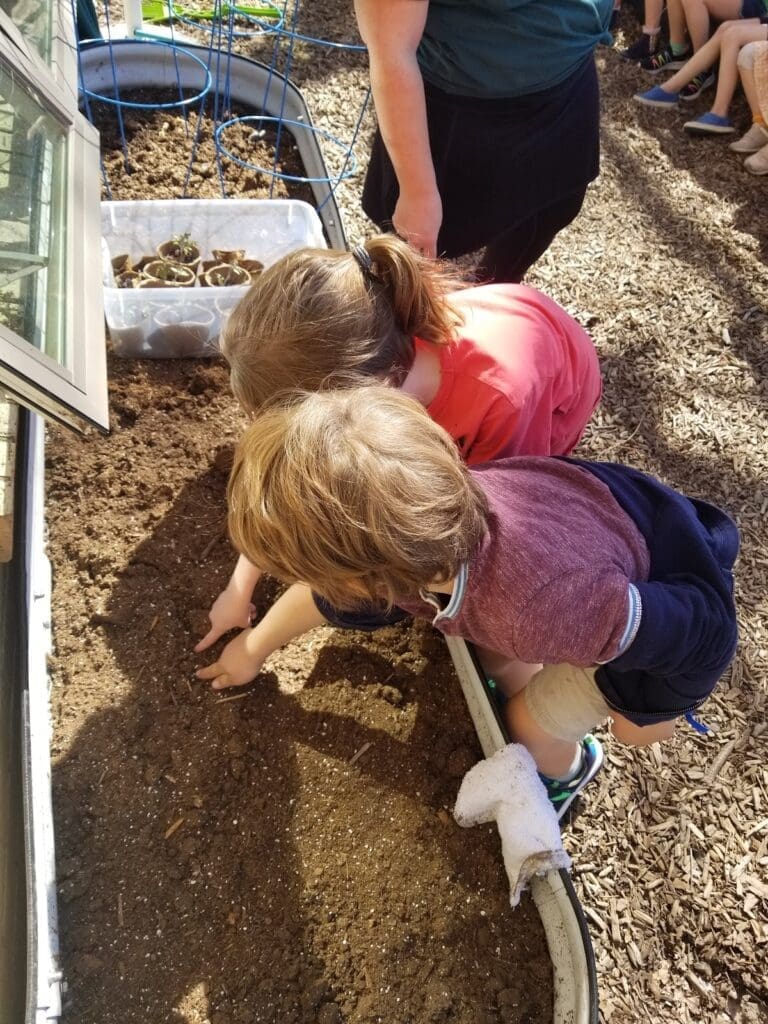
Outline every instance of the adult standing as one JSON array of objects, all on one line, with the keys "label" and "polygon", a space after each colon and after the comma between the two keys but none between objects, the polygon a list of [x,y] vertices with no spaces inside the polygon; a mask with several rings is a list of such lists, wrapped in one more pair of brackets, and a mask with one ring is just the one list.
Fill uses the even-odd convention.
[{"label": "adult standing", "polygon": [[613,0],[354,0],[359,28],[369,52],[371,85],[379,123],[364,188],[363,209],[382,228],[391,227],[424,253],[452,258],[486,247],[479,270],[480,279],[515,283],[581,209],[587,186],[599,171],[599,98],[593,51],[597,43],[611,41],[607,29]]}]

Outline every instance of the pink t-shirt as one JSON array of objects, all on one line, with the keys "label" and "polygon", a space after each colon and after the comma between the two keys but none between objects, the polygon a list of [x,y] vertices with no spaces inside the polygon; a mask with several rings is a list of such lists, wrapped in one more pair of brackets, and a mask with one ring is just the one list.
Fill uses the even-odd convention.
[{"label": "pink t-shirt", "polygon": [[429,415],[455,439],[465,460],[472,465],[511,455],[566,455],[576,446],[601,395],[601,375],[593,342],[580,325],[551,299],[531,287],[512,284],[485,285],[451,294],[450,302],[465,317],[455,342],[441,347],[416,339],[416,345],[440,355],[440,389],[428,408]]}]

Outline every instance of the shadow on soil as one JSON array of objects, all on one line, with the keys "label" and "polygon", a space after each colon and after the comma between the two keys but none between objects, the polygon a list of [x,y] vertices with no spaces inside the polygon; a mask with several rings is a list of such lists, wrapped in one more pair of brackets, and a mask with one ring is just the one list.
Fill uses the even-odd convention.
[{"label": "shadow on soil", "polygon": [[[105,607],[91,616],[90,670],[115,679],[121,694],[111,709],[92,715],[54,771],[64,972],[69,981],[70,1018],[84,1024],[146,1020],[199,1021],[200,1006],[207,1007],[212,1024],[250,1024],[255,1021],[339,1023],[359,1000],[372,999],[371,980],[353,961],[352,936],[367,924],[369,903],[388,913],[387,886],[399,871],[371,864],[371,895],[363,888],[359,907],[327,879],[325,867],[375,835],[378,806],[399,806],[416,792],[430,810],[409,838],[407,821],[390,826],[395,835],[471,889],[479,885],[478,864],[491,865],[500,913],[510,913],[494,829],[461,831],[443,818],[465,770],[479,754],[471,725],[460,726],[457,752],[455,722],[467,718],[444,646],[430,633],[391,628],[378,651],[352,637],[330,641],[295,665],[299,677],[305,663],[317,659],[299,695],[282,693],[273,672],[265,671],[251,688],[218,695],[194,679],[193,671],[223,646],[197,658],[190,650],[204,627],[205,611],[231,569],[232,555],[220,523],[227,463],[227,453],[185,486],[118,575]],[[338,844],[319,852],[306,847],[306,816],[333,819],[339,779],[359,780],[363,817],[338,823]],[[486,930],[486,920],[470,908],[453,918],[434,907],[432,923],[458,963],[475,963]],[[406,967],[401,982],[429,1002],[431,985],[443,986],[421,954],[418,928],[414,928],[409,947],[391,952]],[[492,980],[488,999],[509,986],[508,968],[491,957],[484,966]],[[373,725],[352,698],[362,691],[391,727]],[[514,931],[539,929],[530,903],[515,913]],[[276,589],[268,585],[259,592],[260,613],[270,604]],[[350,976],[349,991],[338,991],[328,978]],[[530,998],[547,1000],[547,979]],[[400,716],[412,723],[407,730],[390,724]],[[385,956],[376,984],[392,969]],[[452,1001],[463,1004],[462,991],[451,990]],[[367,744],[369,753],[349,762]]]}]

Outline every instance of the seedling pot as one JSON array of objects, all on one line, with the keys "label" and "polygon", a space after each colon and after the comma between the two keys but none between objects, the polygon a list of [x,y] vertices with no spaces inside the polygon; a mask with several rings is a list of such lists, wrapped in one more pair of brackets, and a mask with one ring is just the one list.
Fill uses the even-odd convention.
[{"label": "seedling pot", "polygon": [[192,268],[196,270],[200,262],[201,256],[199,244],[183,233],[160,243],[156,250],[158,255],[161,259]]},{"label": "seedling pot", "polygon": [[254,259],[242,259],[239,265],[248,271],[253,281],[264,269],[264,265],[261,261]]},{"label": "seedling pot", "polygon": [[218,263],[203,272],[201,283],[208,287],[221,287],[246,286],[251,283],[251,275],[244,267],[230,263]]},{"label": "seedling pot", "polygon": [[116,275],[116,284],[118,288],[138,288],[142,279],[140,273],[134,270],[125,270]]},{"label": "seedling pot", "polygon": [[142,271],[143,278],[151,283],[152,288],[181,288],[194,286],[196,277],[194,269],[190,266],[175,263],[165,259],[157,259],[146,264]]},{"label": "seedling pot", "polygon": [[245,257],[245,250],[241,249],[228,249],[212,248],[212,254],[215,262],[222,264],[242,264]]},{"label": "seedling pot", "polygon": [[135,269],[132,264],[130,254],[124,253],[112,257],[111,264],[116,277],[124,273]]}]

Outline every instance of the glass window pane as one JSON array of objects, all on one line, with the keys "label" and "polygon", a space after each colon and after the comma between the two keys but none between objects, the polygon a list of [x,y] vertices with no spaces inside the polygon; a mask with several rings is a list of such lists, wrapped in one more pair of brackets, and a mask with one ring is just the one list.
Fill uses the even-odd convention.
[{"label": "glass window pane", "polygon": [[46,62],[50,63],[52,33],[51,29],[54,4],[49,0],[0,0],[0,9],[8,15],[28,43],[32,45]]},{"label": "glass window pane", "polygon": [[0,71],[0,322],[62,365],[66,365],[65,336],[64,252],[65,234],[65,193],[67,134],[29,89]]}]

